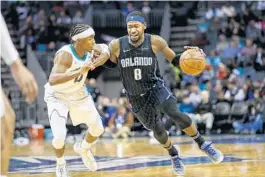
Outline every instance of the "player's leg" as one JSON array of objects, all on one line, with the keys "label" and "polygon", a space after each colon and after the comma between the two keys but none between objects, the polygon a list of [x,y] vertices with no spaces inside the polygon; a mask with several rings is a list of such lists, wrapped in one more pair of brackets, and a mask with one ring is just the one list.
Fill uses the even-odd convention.
[{"label": "player's leg", "polygon": [[178,153],[178,149],[175,148],[172,144],[172,142],[169,137],[162,122],[160,121],[158,122],[157,122],[155,127],[151,130],[154,132],[154,136],[163,147],[168,151],[169,155],[173,157],[174,156],[179,155]]},{"label": "player's leg", "polygon": [[0,90],[1,97],[2,97],[0,101],[1,101],[1,119],[0,117],[1,125],[1,175],[5,176],[8,171],[9,163],[10,159],[10,155],[12,147],[13,138],[15,121],[15,114],[7,98],[3,92],[1,91]]},{"label": "player's leg", "polygon": [[170,98],[163,102],[161,106],[164,113],[166,114],[175,121],[175,123],[179,125],[182,130],[188,135],[194,139],[194,140],[203,151],[212,159],[214,163],[220,163],[223,159],[223,154],[213,146],[211,142],[207,142],[202,136],[197,129],[197,128],[189,116],[177,110],[177,101],[174,97],[170,97]]},{"label": "player's leg", "polygon": [[83,123],[85,123],[88,127],[85,138],[84,139],[82,143],[82,146],[85,148],[90,148],[96,141],[104,132],[104,127],[102,122],[101,117],[98,112],[91,97],[88,106],[85,111],[86,119]]},{"label": "player's leg", "polygon": [[48,101],[47,103],[49,119],[50,124],[53,134],[52,146],[53,146],[55,153],[57,161],[56,172],[56,176],[59,177],[67,177],[70,175],[69,174],[64,156],[65,144],[65,140],[67,132],[66,125],[68,112],[68,108],[67,105],[62,102],[54,100],[55,101]]},{"label": "player's leg", "polygon": [[[76,125],[81,123],[85,123],[88,127],[85,138],[82,142],[77,142],[74,146],[74,148],[75,152],[76,152],[82,156],[83,163],[84,163],[86,167],[92,171],[96,171],[97,169],[97,165],[93,155],[90,149],[91,148],[93,144],[95,144],[97,139],[103,134],[104,130],[103,124],[100,116],[96,108],[92,99],[92,97],[90,97],[87,103],[82,105],[83,106],[75,107],[71,107],[70,109],[70,113],[72,120],[73,124]],[[79,116],[82,115],[82,117]]]},{"label": "player's leg", "polygon": [[60,114],[55,108],[50,115],[49,120],[50,118],[50,125],[53,133],[54,139],[53,137],[52,143],[57,159],[57,163],[62,164],[60,163],[65,163],[64,156],[65,144],[66,132],[67,134],[66,125],[67,115],[60,115]]},{"label": "player's leg", "polygon": [[171,157],[173,172],[177,174],[178,175],[184,175],[185,173],[185,168],[183,163],[180,157],[179,156],[179,149],[177,146],[173,146],[172,142],[170,139],[160,118],[161,117],[157,115],[155,106],[151,107],[147,106],[149,107],[143,107],[139,112],[135,113],[134,113],[139,120],[144,126],[146,128],[153,131],[154,135],[154,136],[157,140],[168,152]]}]

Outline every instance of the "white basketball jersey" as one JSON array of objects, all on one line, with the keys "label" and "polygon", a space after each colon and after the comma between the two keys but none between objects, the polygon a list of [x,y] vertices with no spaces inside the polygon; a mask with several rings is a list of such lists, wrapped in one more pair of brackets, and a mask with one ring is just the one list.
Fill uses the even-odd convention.
[{"label": "white basketball jersey", "polygon": [[[61,84],[53,85],[55,86],[50,86],[48,82],[45,86],[46,90],[48,88],[46,87],[50,87],[53,90],[59,93],[66,94],[73,93],[80,90],[81,89],[83,89],[85,80],[86,80],[87,74],[86,72],[85,74],[81,75],[80,76]],[[70,44],[64,46],[55,53],[57,54],[63,51],[70,53],[72,55],[73,61],[71,67],[68,69],[67,69],[66,73],[69,73],[75,71],[79,69],[83,66],[86,61],[86,63],[90,63],[92,62],[91,57],[91,53],[87,52],[83,58],[78,57],[72,45]]]}]

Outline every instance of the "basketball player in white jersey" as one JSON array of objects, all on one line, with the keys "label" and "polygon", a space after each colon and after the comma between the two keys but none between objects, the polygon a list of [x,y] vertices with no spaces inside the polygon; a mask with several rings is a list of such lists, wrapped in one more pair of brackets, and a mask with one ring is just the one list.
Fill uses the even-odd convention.
[{"label": "basketball player in white jersey", "polygon": [[95,35],[94,29],[85,24],[78,24],[73,26],[70,32],[71,44],[64,46],[55,53],[54,66],[50,75],[49,81],[45,86],[45,100],[47,104],[50,124],[54,136],[52,143],[57,158],[56,177],[68,177],[69,174],[64,156],[65,139],[67,131],[66,126],[68,111],[74,126],[82,123],[86,124],[88,128],[86,135],[83,141],[75,144],[74,149],[82,158],[83,162],[88,169],[92,171],[97,171],[97,164],[90,150],[91,146],[95,143],[98,138],[104,131],[103,125],[99,114],[95,107],[92,97],[85,89],[84,84],[89,70],[93,69],[94,67],[92,63],[94,48],[103,56],[109,56],[108,46],[104,44],[95,45],[94,35]]},{"label": "basketball player in white jersey", "polygon": [[[38,87],[34,78],[31,72],[24,66],[14,45],[12,41],[5,22],[3,18],[2,13],[0,16],[1,32],[1,36],[0,40],[1,44],[1,56],[6,64],[10,66],[11,72],[23,95],[24,95],[27,102],[31,103],[35,100],[38,93]],[[10,154],[12,148],[12,144],[14,131],[15,117],[15,113],[3,91],[0,84],[0,106],[1,136],[1,168],[0,173],[1,171],[0,177],[4,177],[8,171]]]}]

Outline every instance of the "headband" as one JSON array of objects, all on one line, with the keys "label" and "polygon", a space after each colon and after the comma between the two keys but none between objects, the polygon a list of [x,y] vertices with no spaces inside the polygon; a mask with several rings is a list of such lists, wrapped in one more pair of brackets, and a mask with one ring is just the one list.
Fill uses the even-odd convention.
[{"label": "headband", "polygon": [[76,40],[88,37],[92,35],[95,35],[95,33],[93,29],[94,28],[88,28],[88,29],[80,33],[73,36],[72,39],[73,41],[77,41]]},{"label": "headband", "polygon": [[134,16],[131,16],[126,19],[126,23],[133,21],[137,21],[143,23],[145,23],[145,18],[141,16],[136,15],[132,15]]}]

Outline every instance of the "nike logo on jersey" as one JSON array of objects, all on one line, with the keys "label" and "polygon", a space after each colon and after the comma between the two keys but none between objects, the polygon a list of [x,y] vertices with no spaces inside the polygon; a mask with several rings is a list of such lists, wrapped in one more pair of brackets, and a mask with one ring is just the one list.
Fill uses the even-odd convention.
[{"label": "nike logo on jersey", "polygon": [[125,52],[123,53],[131,51],[131,49],[126,50],[124,48],[123,52]]},{"label": "nike logo on jersey", "polygon": [[143,50],[149,50],[149,48],[140,48]]}]

